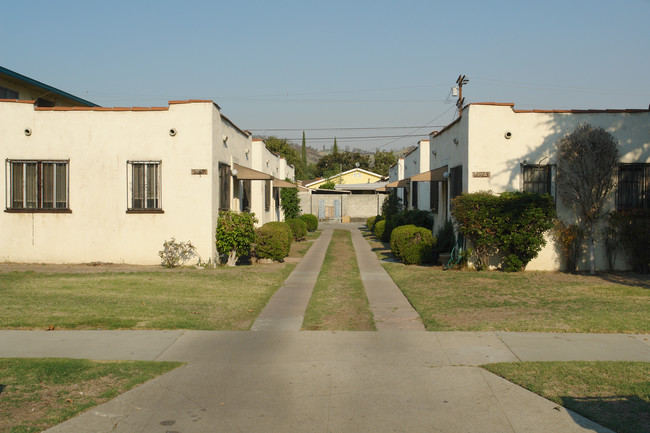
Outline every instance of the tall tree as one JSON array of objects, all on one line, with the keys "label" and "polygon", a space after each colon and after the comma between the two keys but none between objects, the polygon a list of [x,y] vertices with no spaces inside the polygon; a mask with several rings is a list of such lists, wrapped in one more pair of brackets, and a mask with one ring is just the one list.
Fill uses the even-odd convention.
[{"label": "tall tree", "polygon": [[338,151],[337,140],[335,136],[333,147],[332,150],[332,154],[334,155],[338,154]]},{"label": "tall tree", "polygon": [[315,169],[315,175],[321,177],[328,177],[340,172],[352,169],[356,167],[356,163],[359,163],[359,168],[370,170],[370,159],[369,155],[362,155],[357,152],[343,152],[341,153],[325,155],[318,160]]},{"label": "tall tree", "polygon": [[575,212],[578,222],[584,233],[587,241],[591,274],[595,274],[595,246],[596,224],[603,216],[603,208],[606,200],[611,193],[615,185],[615,172],[618,166],[619,156],[618,144],[614,137],[601,127],[595,128],[586,123],[581,123],[574,131],[559,139],[556,143],[557,156],[558,160],[557,181],[558,192],[563,203]]},{"label": "tall tree", "polygon": [[303,130],[302,137],[302,141],[301,156],[302,164],[305,166],[307,166],[307,161],[306,142],[305,133]]},{"label": "tall tree", "polygon": [[389,168],[397,162],[397,157],[393,151],[385,151],[377,150],[374,155],[374,161],[372,167],[372,171],[383,176],[389,176]]}]

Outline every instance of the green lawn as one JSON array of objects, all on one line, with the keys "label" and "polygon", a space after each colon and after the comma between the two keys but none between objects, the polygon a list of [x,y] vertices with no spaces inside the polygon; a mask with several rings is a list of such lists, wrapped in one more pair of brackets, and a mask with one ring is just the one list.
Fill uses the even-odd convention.
[{"label": "green lawn", "polygon": [[[557,272],[540,272],[530,271],[515,273],[506,273],[498,271],[444,271],[438,266],[407,266],[400,263],[383,262],[384,267],[421,316],[428,331],[503,331],[548,332],[623,333],[650,333],[650,277],[630,274],[605,274],[600,276],[574,275]],[[366,237],[380,258],[391,257],[385,245],[366,233]]]},{"label": "green lawn", "polygon": [[78,273],[72,274],[32,272],[18,272],[0,273],[0,292],[4,301],[0,304],[0,329],[46,329],[50,326],[60,329],[203,329],[209,330],[248,329],[268,300],[294,268],[296,264],[272,264],[240,266],[236,268],[198,269],[180,269],[169,272],[119,273]]},{"label": "green lawn", "polygon": [[81,412],[111,399],[142,383],[182,365],[182,363],[130,361],[123,362],[109,361],[95,361],[72,359],[0,359],[0,432],[39,432],[71,418]]},{"label": "green lawn", "polygon": [[588,418],[619,433],[629,433],[650,432],[650,363],[636,362],[520,362],[483,365],[486,369]]},{"label": "green lawn", "polygon": [[317,281],[305,314],[303,329],[310,330],[371,330],[375,329],[369,305],[359,271],[355,253],[349,230],[334,230],[331,242],[329,246]]}]

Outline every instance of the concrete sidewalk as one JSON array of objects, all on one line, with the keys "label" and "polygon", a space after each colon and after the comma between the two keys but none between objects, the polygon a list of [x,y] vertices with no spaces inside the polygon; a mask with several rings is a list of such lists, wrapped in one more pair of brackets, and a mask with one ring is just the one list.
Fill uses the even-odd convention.
[{"label": "concrete sidewalk", "polygon": [[629,360],[650,361],[650,335],[537,334],[490,332],[307,332],[273,331],[264,332],[160,331],[0,331],[0,357],[22,357],[61,356],[102,359],[134,359],[184,361],[187,365],[147,383],[50,430],[54,432],[210,432],[214,431],[241,432],[358,432],[426,431],[443,432],[604,432],[608,430],[477,367],[484,363],[525,360]]},{"label": "concrete sidewalk", "polygon": [[288,330],[300,331],[302,325],[306,308],[310,299],[334,231],[330,228],[326,228],[316,240],[294,270],[271,298],[251,327],[251,331]]}]

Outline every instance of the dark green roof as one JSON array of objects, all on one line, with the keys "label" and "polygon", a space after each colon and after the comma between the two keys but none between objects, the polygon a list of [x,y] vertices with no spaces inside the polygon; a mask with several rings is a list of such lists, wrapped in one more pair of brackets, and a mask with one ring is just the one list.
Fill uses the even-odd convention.
[{"label": "dark green roof", "polygon": [[95,107],[99,107],[99,105],[75,96],[71,94],[58,89],[38,81],[15,72],[0,66],[0,74],[8,76],[31,85],[41,88],[50,92],[61,96],[74,101],[84,106]]}]

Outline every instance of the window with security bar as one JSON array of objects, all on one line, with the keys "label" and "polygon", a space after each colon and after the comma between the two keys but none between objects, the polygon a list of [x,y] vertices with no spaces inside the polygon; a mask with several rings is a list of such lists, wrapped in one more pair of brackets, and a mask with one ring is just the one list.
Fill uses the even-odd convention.
[{"label": "window with security bar", "polygon": [[618,179],[616,199],[617,203],[617,210],[621,211],[637,209],[648,209],[650,206],[650,164],[646,163],[633,163],[631,164],[621,164],[618,169]]},{"label": "window with security bar", "polygon": [[8,200],[5,207],[9,211],[38,212],[64,212],[69,211],[69,160],[6,160]]},{"label": "window with security bar", "polygon": [[522,164],[523,187],[523,191],[526,192],[540,194],[547,194],[554,197],[553,179],[554,171],[554,165],[526,164]]},{"label": "window with security bar", "polygon": [[128,202],[128,212],[162,212],[161,168],[162,161],[127,161]]}]

